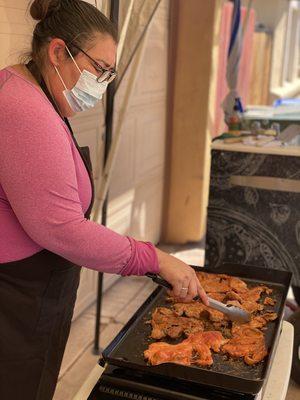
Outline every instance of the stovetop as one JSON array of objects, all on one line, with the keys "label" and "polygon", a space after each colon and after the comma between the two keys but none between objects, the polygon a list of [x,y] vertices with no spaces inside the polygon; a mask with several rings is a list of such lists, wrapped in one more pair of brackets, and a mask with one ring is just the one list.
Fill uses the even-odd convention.
[{"label": "stovetop", "polygon": [[113,366],[107,366],[97,384],[88,398],[88,400],[123,400],[127,399],[140,400],[215,400],[252,400],[257,399],[255,395],[227,391],[216,387],[218,383],[217,381],[213,387],[204,385],[192,384],[185,381],[156,377],[144,374],[140,372]]}]

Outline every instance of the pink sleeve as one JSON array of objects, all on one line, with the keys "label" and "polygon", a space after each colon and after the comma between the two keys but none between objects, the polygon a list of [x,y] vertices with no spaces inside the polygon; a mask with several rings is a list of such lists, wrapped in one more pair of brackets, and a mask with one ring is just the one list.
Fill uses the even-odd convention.
[{"label": "pink sleeve", "polygon": [[1,101],[0,120],[1,127],[0,142],[1,155],[0,160],[0,181],[4,191],[15,214],[26,233],[39,245],[79,265],[100,271],[125,275],[131,274],[142,275],[149,271],[154,272],[159,272],[158,262],[154,246],[148,243],[138,242],[131,238],[125,237],[95,222],[85,219],[78,193],[76,174],[70,139],[63,125],[58,118],[53,118],[53,113],[49,113],[49,107],[44,107],[46,112],[36,115],[36,109],[42,109],[40,96],[35,102],[30,99],[28,106],[24,109],[25,102],[20,98],[20,104],[11,105],[9,101]]}]

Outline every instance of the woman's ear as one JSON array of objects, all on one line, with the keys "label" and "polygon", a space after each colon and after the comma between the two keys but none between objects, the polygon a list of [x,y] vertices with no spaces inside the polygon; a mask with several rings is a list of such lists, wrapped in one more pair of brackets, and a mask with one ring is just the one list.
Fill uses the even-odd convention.
[{"label": "woman's ear", "polygon": [[55,38],[50,41],[48,48],[48,56],[50,61],[52,65],[57,66],[63,61],[67,58],[65,50],[66,49],[66,45],[64,41],[61,39]]}]

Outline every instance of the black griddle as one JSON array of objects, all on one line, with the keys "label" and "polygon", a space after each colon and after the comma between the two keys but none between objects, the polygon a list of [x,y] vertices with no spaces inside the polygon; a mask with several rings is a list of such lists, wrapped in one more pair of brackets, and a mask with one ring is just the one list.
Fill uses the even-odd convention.
[{"label": "black griddle", "polygon": [[[278,316],[277,320],[270,322],[265,333],[266,343],[269,353],[265,360],[258,364],[253,366],[246,365],[243,360],[234,360],[223,354],[213,354],[214,362],[211,367],[185,366],[172,363],[168,363],[155,366],[148,366],[142,354],[154,340],[149,338],[152,327],[145,322],[150,319],[152,311],[157,307],[170,305],[166,301],[166,290],[159,286],[149,297],[112,342],[103,352],[100,362],[102,366],[106,364],[138,372],[145,376],[173,380],[187,384],[206,385],[223,390],[247,394],[258,394],[268,374],[278,341],[283,317],[284,306],[292,276],[290,272],[266,269],[247,265],[229,264],[224,264],[218,268],[211,269],[207,267],[192,267],[197,270],[217,274],[226,274],[243,279],[249,286],[266,285],[273,289],[272,297],[276,300],[275,306],[271,307],[266,306],[264,310],[277,312]],[[182,337],[179,341],[163,340],[173,344],[182,341]]]}]

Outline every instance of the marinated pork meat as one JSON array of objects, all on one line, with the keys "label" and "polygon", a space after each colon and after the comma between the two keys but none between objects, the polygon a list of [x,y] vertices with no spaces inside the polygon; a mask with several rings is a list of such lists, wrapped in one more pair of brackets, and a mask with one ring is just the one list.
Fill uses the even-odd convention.
[{"label": "marinated pork meat", "polygon": [[[244,309],[252,314],[251,321],[245,324],[231,322],[225,314],[206,306],[200,301],[193,301],[189,303],[181,303],[172,297],[168,300],[172,302],[171,308],[159,307],[153,312],[151,321],[152,329],[151,338],[156,339],[161,339],[165,337],[177,338],[184,334],[189,337],[178,344],[174,345],[163,342],[151,344],[145,352],[145,358],[153,365],[170,362],[188,365],[193,364],[207,366],[213,363],[211,350],[217,352],[221,351],[234,358],[242,358],[246,364],[252,365],[262,361],[267,354],[263,332],[269,322],[275,320],[278,315],[274,312],[263,312],[265,306],[274,306],[276,301],[270,297],[272,289],[262,285],[250,288],[241,279],[221,274],[211,274],[198,271],[197,276],[204,289],[212,298]],[[228,339],[224,338],[222,332]],[[263,294],[268,296],[263,298]]]},{"label": "marinated pork meat", "polygon": [[190,343],[180,343],[176,345],[172,345],[165,342],[158,342],[150,345],[148,349],[144,352],[144,356],[147,361],[152,365],[157,365],[165,363],[174,363],[186,365],[190,365],[193,354],[193,348]]},{"label": "marinated pork meat", "polygon": [[207,292],[207,295],[212,298],[218,301],[223,302],[224,299],[226,295],[225,293],[217,293],[215,292],[211,293]]},{"label": "marinated pork meat", "polygon": [[[224,293],[228,294],[234,292],[240,294],[243,298],[243,294],[248,298],[246,299],[253,301],[257,301],[262,293],[271,294],[273,290],[266,286],[262,285],[249,289],[244,281],[239,278],[230,276],[223,274],[212,274],[204,272],[197,272],[197,276],[201,284],[206,292],[211,294],[214,293]],[[239,299],[233,298],[231,300],[237,300]]]},{"label": "marinated pork meat", "polygon": [[219,352],[221,348],[227,341],[220,332],[212,331],[205,332],[201,332],[191,335],[179,344],[173,345],[164,342],[152,343],[144,353],[145,359],[152,365],[156,365],[164,363],[174,363],[186,365],[194,364],[204,366],[208,366],[212,365],[213,361],[211,350],[215,352]]},{"label": "marinated pork meat", "polygon": [[203,332],[203,323],[201,320],[194,318],[181,317],[177,315],[170,309],[163,307],[159,307],[155,309],[152,315],[151,326],[152,324],[152,330],[151,337],[154,339],[161,339],[165,337],[177,338],[181,336],[183,333],[187,336],[193,333],[199,332]]},{"label": "marinated pork meat", "polygon": [[229,300],[231,301],[227,301],[226,304],[235,306],[239,307],[252,314],[258,311],[262,311],[264,308],[264,306],[259,303],[251,301],[244,301],[240,302],[236,300]]},{"label": "marinated pork meat", "polygon": [[230,287],[228,277],[227,275],[219,274],[211,274],[203,272],[199,272],[198,271],[197,276],[202,286],[207,293],[225,293],[229,291]]},{"label": "marinated pork meat", "polygon": [[273,312],[267,312],[261,315],[266,321],[271,321],[276,320],[278,316],[277,313]]},{"label": "marinated pork meat", "polygon": [[264,305],[269,305],[274,306],[276,302],[275,300],[269,297],[266,297],[264,300]]},{"label": "marinated pork meat", "polygon": [[191,317],[199,319],[204,318],[208,319],[213,322],[218,322],[228,320],[227,316],[221,312],[214,309],[210,307],[206,306],[202,303],[196,301],[191,303],[178,303],[174,304],[173,308],[174,308],[176,314],[180,316],[184,315],[187,317]]},{"label": "marinated pork meat", "polygon": [[[273,321],[274,320],[277,318],[277,314],[275,313],[267,313],[260,315],[251,317],[251,321],[245,324],[242,324],[243,327],[248,327],[252,328],[261,329],[265,327],[269,321]],[[232,329],[237,326],[241,326],[241,324],[235,323],[233,323],[233,327]]]},{"label": "marinated pork meat", "polygon": [[247,292],[248,288],[246,283],[240,279],[235,277],[228,276],[227,278],[229,281],[229,285],[232,290],[237,292],[238,293],[243,293]]},{"label": "marinated pork meat", "polygon": [[234,290],[227,292],[224,299],[227,300],[236,300],[240,302],[247,301],[252,302],[256,302],[260,299],[261,295],[261,294],[265,292],[265,287],[263,286],[259,286],[248,289],[246,291],[238,292],[234,291]]},{"label": "marinated pork meat", "polygon": [[227,343],[222,346],[222,352],[228,353],[231,357],[236,358],[243,358],[246,364],[253,365],[263,360],[267,354],[267,351],[265,343],[264,334],[260,330],[246,326],[241,325],[233,328],[232,331],[232,337]]}]

